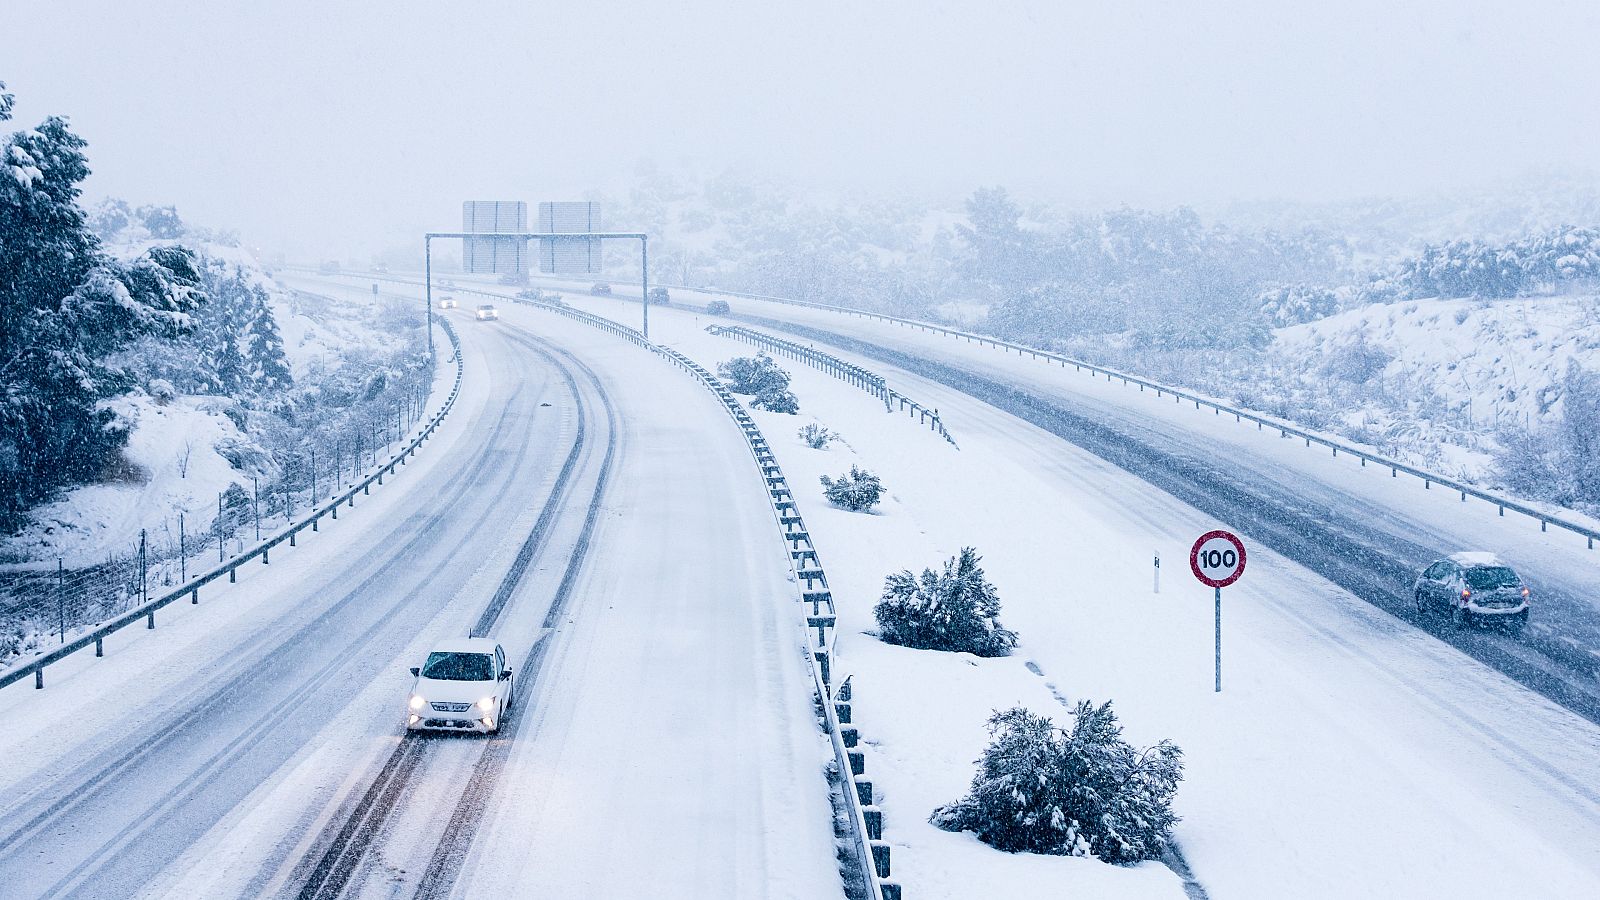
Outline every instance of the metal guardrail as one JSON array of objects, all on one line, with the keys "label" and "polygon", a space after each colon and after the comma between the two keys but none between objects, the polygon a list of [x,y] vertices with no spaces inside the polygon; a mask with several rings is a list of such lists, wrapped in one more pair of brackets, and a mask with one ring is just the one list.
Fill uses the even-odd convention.
[{"label": "metal guardrail", "polygon": [[[716,396],[744,434],[748,446],[763,475],[773,513],[790,549],[790,564],[802,602],[810,607],[805,620],[811,673],[841,781],[849,781],[841,790],[846,807],[856,865],[866,882],[869,900],[902,900],[902,887],[891,879],[891,846],[882,840],[882,813],[873,802],[873,784],[865,777],[865,757],[852,721],[848,678],[836,694],[831,687],[836,612],[824,571],[787,482],[758,426],[728,388],[703,367],[676,350],[649,342],[641,332],[612,320],[561,304],[518,298],[516,302],[549,310],[623,338],[657,354],[691,375]],[[813,630],[816,638],[814,647],[808,639]]]},{"label": "metal guardrail", "polygon": [[1416,467],[1382,456],[1298,427],[1276,418],[1248,411],[1168,385],[1063,355],[941,325],[848,307],[741,292],[663,284],[665,288],[777,303],[832,312],[869,319],[951,337],[1056,364],[1130,386],[1138,386],[1142,392],[1153,389],[1159,397],[1172,396],[1177,403],[1194,402],[1196,409],[1211,408],[1218,415],[1233,415],[1238,422],[1253,421],[1260,431],[1268,428],[1280,431],[1280,436],[1302,439],[1307,447],[1316,444],[1330,449],[1335,457],[1342,454],[1358,459],[1363,467],[1370,463],[1391,469],[1392,477],[1404,473],[1423,480],[1425,489],[1437,485],[1460,494],[1463,502],[1471,496],[1496,506],[1501,517],[1508,509],[1538,521],[1543,532],[1553,525],[1586,538],[1588,549],[1594,549],[1596,540],[1600,540],[1600,531],[1543,511],[1525,503]]},{"label": "metal guardrail", "polygon": [[937,409],[929,408],[889,387],[882,376],[811,347],[778,338],[739,326],[712,325],[705,328],[708,333],[718,336],[726,336],[757,346],[810,365],[862,389],[884,403],[887,412],[893,412],[898,404],[898,409],[917,419],[958,449],[958,445],[945,426]]},{"label": "metal guardrail", "polygon": [[356,493],[369,494],[372,483],[382,484],[384,474],[391,474],[419,449],[422,443],[431,437],[452,409],[460,390],[463,370],[459,338],[447,320],[439,319],[451,342],[457,364],[452,387],[440,408],[414,438],[386,462],[374,468],[364,479],[319,507],[314,506],[310,514],[230,560],[190,579],[168,593],[127,611],[54,649],[0,673],[0,689],[33,674],[36,688],[43,689],[45,668],[93,644],[96,657],[104,656],[104,638],[141,619],[145,619],[149,630],[155,628],[155,612],[185,596],[198,605],[200,588],[225,576],[234,583],[239,567],[259,557],[263,564],[270,564],[270,549],[286,542],[293,548],[298,534],[308,529],[315,532],[324,516],[336,519],[339,506],[346,504],[354,507]]},{"label": "metal guardrail", "polygon": [[[1293,425],[1275,417],[1255,413],[1161,383],[1063,355],[983,335],[921,321],[849,307],[751,293],[662,283],[665,288],[713,295],[749,299],[833,312],[887,323],[950,337],[1056,364],[1130,386],[1139,386],[1141,393],[1153,389],[1159,397],[1172,396],[1177,403],[1194,403],[1196,409],[1210,408],[1218,415],[1234,415],[1236,422],[1253,421],[1259,430],[1279,430],[1281,438],[1292,436],[1304,441],[1307,448],[1315,444],[1330,449],[1334,458],[1342,454],[1357,459],[1364,468],[1369,463],[1390,469],[1392,478],[1404,473],[1422,480],[1427,490],[1436,484],[1459,494],[1463,503],[1469,496],[1496,506],[1502,518],[1508,509],[1538,521],[1544,533],[1553,525],[1586,538],[1587,549],[1594,549],[1600,530],[1534,508],[1529,504],[1361,449]],[[503,294],[457,288],[461,292],[504,298]],[[400,283],[415,284],[415,280],[373,277]]]},{"label": "metal guardrail", "polygon": [[864,752],[860,749],[858,732],[851,722],[851,689],[848,678],[834,693],[831,670],[836,612],[825,574],[785,476],[757,424],[725,385],[706,369],[674,349],[656,345],[653,349],[692,375],[716,395],[745,436],[747,444],[766,481],[770,504],[784,539],[790,546],[790,563],[803,604],[807,604],[806,627],[808,636],[815,630],[815,643],[809,646],[812,676],[841,781],[841,791],[854,835],[855,862],[865,879],[871,900],[902,900],[902,887],[891,879],[891,847],[882,840],[883,812],[875,805],[872,782],[866,777]]}]

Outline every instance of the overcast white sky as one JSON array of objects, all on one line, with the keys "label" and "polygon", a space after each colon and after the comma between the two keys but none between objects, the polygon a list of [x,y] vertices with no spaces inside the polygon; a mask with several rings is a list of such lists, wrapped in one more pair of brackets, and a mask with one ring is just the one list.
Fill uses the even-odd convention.
[{"label": "overcast white sky", "polygon": [[1593,167],[1600,155],[1600,4],[1589,0],[1370,0],[1187,2],[820,0],[787,4],[742,0],[421,3],[288,0],[245,4],[5,0],[0,37],[0,76],[18,96],[17,126],[60,112],[90,141],[91,194],[176,204],[188,219],[240,230],[249,241],[308,252],[320,243],[344,255],[393,243],[426,227],[457,227],[461,198],[560,199],[626,183],[639,159],[726,165],[835,189],[877,184],[961,195],[989,183],[1095,203],[1166,204],[1277,197],[1315,200],[1436,190],[1535,169]]}]

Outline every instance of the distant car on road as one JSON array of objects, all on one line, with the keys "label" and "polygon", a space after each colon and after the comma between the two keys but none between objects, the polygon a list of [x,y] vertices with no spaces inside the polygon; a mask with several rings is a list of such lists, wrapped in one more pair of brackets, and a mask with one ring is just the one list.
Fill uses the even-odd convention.
[{"label": "distant car on road", "polygon": [[423,665],[409,669],[415,680],[407,704],[407,730],[446,730],[497,733],[514,700],[513,677],[502,646],[487,638],[468,638],[444,642],[428,655]]},{"label": "distant car on road", "polygon": [[456,288],[456,286],[452,279],[440,279],[438,283],[439,287],[443,289],[448,289],[452,290]]},{"label": "distant car on road", "polygon": [[667,289],[662,287],[656,287],[649,290],[649,299],[651,303],[661,305],[671,305],[670,295]]},{"label": "distant car on road", "polygon": [[477,319],[481,321],[498,320],[498,309],[493,304],[482,304],[477,306],[475,314]]},{"label": "distant car on road", "polygon": [[608,283],[600,282],[592,285],[590,293],[597,296],[610,295],[613,293],[611,287]]},{"label": "distant car on road", "polygon": [[535,288],[527,288],[517,292],[516,298],[523,301],[543,303],[557,305],[564,305],[561,294],[547,290]]},{"label": "distant car on road", "polygon": [[721,300],[715,300],[708,303],[705,308],[707,313],[713,315],[729,315],[731,311],[729,304],[725,301]]},{"label": "distant car on road", "polygon": [[1420,574],[1414,585],[1414,599],[1419,613],[1426,615],[1447,614],[1458,627],[1478,622],[1501,624],[1519,634],[1526,625],[1529,617],[1531,590],[1514,570],[1491,553],[1461,552],[1433,563]]},{"label": "distant car on road", "polygon": [[457,300],[451,296],[443,296],[436,302],[439,309],[452,309],[457,308],[458,304]]}]

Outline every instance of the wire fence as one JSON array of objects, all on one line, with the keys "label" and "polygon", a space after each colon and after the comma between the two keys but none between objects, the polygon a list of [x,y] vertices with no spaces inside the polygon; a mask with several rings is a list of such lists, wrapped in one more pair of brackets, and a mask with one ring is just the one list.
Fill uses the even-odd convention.
[{"label": "wire fence", "polygon": [[[0,665],[11,662],[17,655],[64,645],[76,633],[139,606],[185,582],[194,573],[233,560],[312,509],[362,479],[382,458],[426,426],[432,370],[426,376],[389,382],[376,396],[352,405],[338,421],[322,429],[309,429],[257,462],[270,477],[236,481],[217,494],[215,503],[176,511],[124,538],[100,560],[45,561],[0,568]],[[454,345],[446,362],[455,362]]]}]

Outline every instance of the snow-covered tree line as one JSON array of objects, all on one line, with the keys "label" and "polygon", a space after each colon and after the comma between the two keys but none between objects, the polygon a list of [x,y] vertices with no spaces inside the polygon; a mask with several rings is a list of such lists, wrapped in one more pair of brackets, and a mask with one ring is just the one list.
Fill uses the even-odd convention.
[{"label": "snow-covered tree line", "polygon": [[145,386],[162,379],[179,393],[219,395],[242,399],[282,400],[295,383],[266,289],[245,269],[220,259],[204,257],[200,265],[201,285],[209,301],[193,315],[192,328],[183,335],[167,339],[152,337],[139,342],[121,359]]},{"label": "snow-covered tree line", "polygon": [[1429,246],[1361,289],[1356,302],[1387,302],[1432,298],[1504,298],[1561,292],[1568,289],[1600,287],[1600,228],[1564,226],[1527,235],[1512,241],[1494,243],[1475,240],[1457,240]]},{"label": "snow-covered tree line", "polygon": [[[0,524],[13,525],[24,510],[64,485],[94,479],[117,458],[128,434],[100,402],[128,388],[127,375],[107,365],[107,359],[141,336],[175,338],[189,331],[204,298],[194,254],[178,246],[156,246],[131,259],[112,258],[89,228],[77,199],[89,169],[83,150],[87,142],[72,132],[64,118],[52,116],[34,128],[12,133],[0,143]],[[13,98],[0,87],[0,121],[10,120]]]}]

